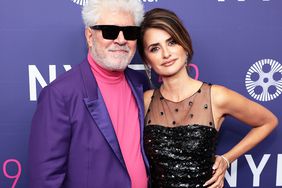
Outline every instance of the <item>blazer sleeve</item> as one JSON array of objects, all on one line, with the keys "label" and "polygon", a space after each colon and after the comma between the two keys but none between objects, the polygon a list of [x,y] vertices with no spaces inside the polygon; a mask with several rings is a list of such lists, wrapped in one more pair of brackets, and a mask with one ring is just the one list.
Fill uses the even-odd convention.
[{"label": "blazer sleeve", "polygon": [[32,121],[29,145],[29,188],[57,188],[61,187],[66,176],[68,154],[71,138],[71,126],[69,122],[69,118],[66,107],[67,106],[63,96],[55,87],[47,86],[42,91],[39,97],[36,111]]}]

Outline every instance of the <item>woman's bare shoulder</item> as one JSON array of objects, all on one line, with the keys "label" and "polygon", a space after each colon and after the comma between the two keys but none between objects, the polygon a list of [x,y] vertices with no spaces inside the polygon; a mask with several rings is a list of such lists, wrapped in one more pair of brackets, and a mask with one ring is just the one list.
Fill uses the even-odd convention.
[{"label": "woman's bare shoulder", "polygon": [[151,99],[152,95],[153,97],[154,89],[150,89],[152,90],[148,90],[144,92],[144,101],[145,105],[146,103],[150,103]]},{"label": "woman's bare shoulder", "polygon": [[224,86],[220,85],[212,85],[211,90],[212,99],[215,103],[219,105],[221,104],[221,105],[228,101],[230,96],[234,91],[231,90]]},{"label": "woman's bare shoulder", "polygon": [[149,107],[151,101],[152,95],[153,97],[154,90],[152,89],[153,90],[148,90],[145,92],[144,93],[144,100],[145,112],[147,112],[147,110]]}]

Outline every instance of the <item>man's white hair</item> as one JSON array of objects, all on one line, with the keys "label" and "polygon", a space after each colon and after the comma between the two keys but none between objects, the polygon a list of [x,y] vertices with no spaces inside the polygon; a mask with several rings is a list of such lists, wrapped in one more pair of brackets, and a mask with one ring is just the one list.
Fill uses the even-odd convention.
[{"label": "man's white hair", "polygon": [[86,27],[93,26],[96,24],[101,15],[105,10],[108,11],[126,11],[130,12],[134,16],[135,24],[135,25],[139,26],[143,19],[144,12],[144,8],[142,2],[139,0],[88,0],[88,3],[83,7],[82,12],[82,16],[84,23]]}]

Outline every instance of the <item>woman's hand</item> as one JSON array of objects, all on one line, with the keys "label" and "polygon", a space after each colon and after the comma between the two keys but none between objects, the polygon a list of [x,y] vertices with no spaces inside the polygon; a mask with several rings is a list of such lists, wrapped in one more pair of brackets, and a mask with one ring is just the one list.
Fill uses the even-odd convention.
[{"label": "woman's hand", "polygon": [[226,161],[220,156],[216,156],[216,158],[215,162],[213,166],[213,174],[212,178],[205,182],[204,186],[208,187],[209,188],[223,188],[224,186],[224,179],[226,171],[228,167],[228,165]]}]

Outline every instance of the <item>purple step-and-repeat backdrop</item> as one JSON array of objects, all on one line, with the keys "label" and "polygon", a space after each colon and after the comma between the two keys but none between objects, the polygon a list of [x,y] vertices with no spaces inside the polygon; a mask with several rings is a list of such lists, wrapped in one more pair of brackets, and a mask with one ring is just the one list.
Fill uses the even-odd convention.
[{"label": "purple step-and-repeat backdrop", "polygon": [[[82,5],[88,0],[13,0],[0,0],[0,97],[0,188],[27,188],[27,150],[31,119],[36,106],[36,101],[40,90],[62,73],[70,69],[74,65],[79,63],[85,57],[87,50],[84,38],[84,28],[80,14]],[[191,68],[191,74],[201,80],[226,86],[259,103],[268,108],[282,121],[282,95],[282,0],[143,0],[146,10],[156,7],[161,7],[173,10],[182,18],[192,37],[195,53]],[[227,187],[237,187],[241,188],[258,187],[265,188],[282,187],[282,129],[281,124],[270,136],[254,149],[241,157],[233,163],[225,177]],[[232,118],[228,118],[224,123],[218,142],[218,153],[220,154],[226,151],[239,141],[250,128]],[[132,67],[136,69],[142,69],[142,63],[138,56],[133,59]]]}]

